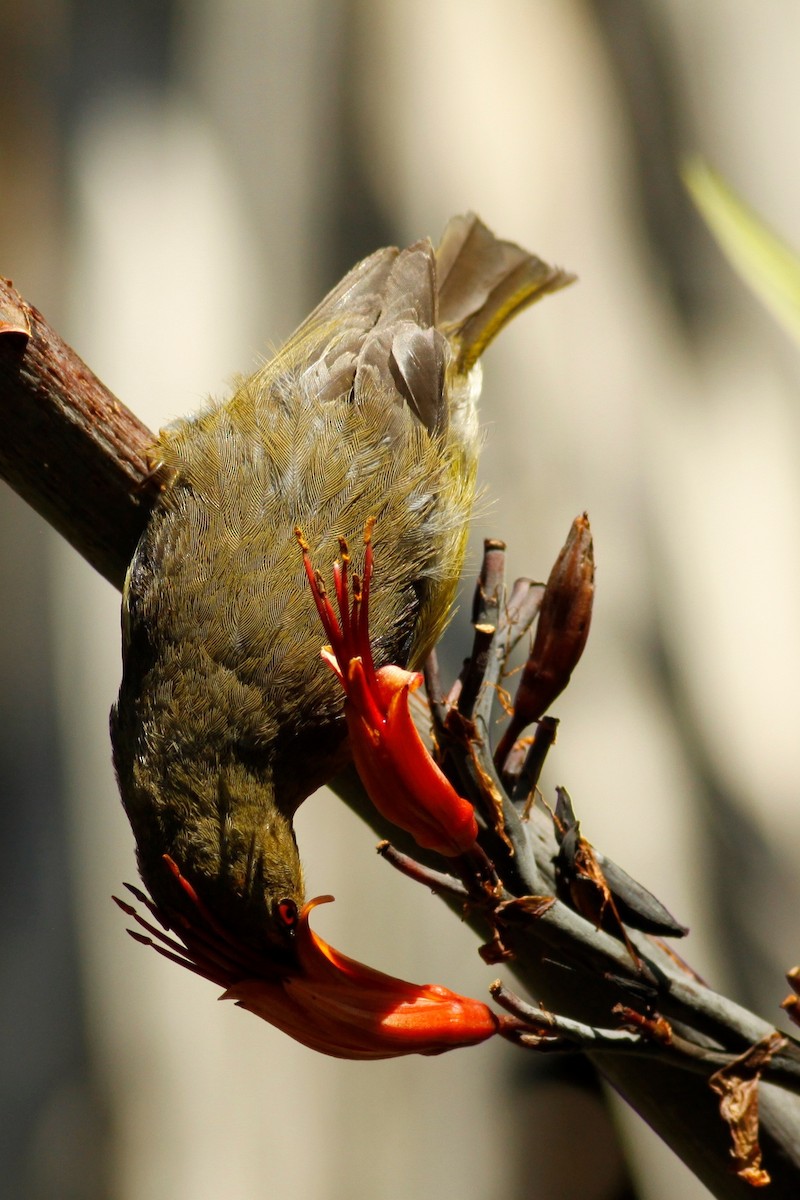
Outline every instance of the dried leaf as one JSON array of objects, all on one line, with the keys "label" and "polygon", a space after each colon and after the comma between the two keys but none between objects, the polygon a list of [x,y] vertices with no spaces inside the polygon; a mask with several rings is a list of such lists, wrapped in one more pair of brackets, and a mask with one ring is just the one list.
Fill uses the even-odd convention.
[{"label": "dried leaf", "polygon": [[787,1039],[776,1031],[757,1042],[742,1055],[710,1077],[709,1085],[720,1098],[720,1112],[730,1131],[732,1142],[731,1153],[738,1176],[752,1187],[763,1187],[770,1183],[770,1176],[761,1166],[761,1151],[758,1140],[759,1117],[758,1112],[758,1083],[762,1072],[774,1055],[787,1044]]},{"label": "dried leaf", "polygon": [[657,1013],[650,1016],[641,1013],[631,1007],[621,1004],[616,1004],[611,1011],[620,1016],[622,1025],[638,1032],[656,1042],[666,1045],[672,1044],[673,1034],[672,1027],[667,1019]]},{"label": "dried leaf", "polygon": [[595,925],[623,941],[633,962],[639,970],[641,962],[630,941],[616,906],[614,898],[590,843],[581,836],[579,823],[574,814],[570,797],[565,788],[557,788],[558,797],[554,819],[559,850],[556,860],[556,888],[559,898]]},{"label": "dried leaf", "polygon": [[561,883],[563,899],[569,898],[578,911],[606,931],[619,934],[622,924],[654,935],[684,937],[688,930],[677,922],[657,898],[612,861],[597,851],[580,834],[580,825],[574,814],[570,798],[565,789],[558,789],[558,800],[554,817],[557,838],[560,848],[556,862],[557,878]]},{"label": "dried leaf", "polygon": [[[502,924],[504,920],[517,915],[535,920],[540,918],[555,904],[555,897],[544,895],[528,895],[504,901],[496,906],[493,915],[494,921]],[[479,948],[479,953],[486,963],[492,964],[514,958],[514,953],[506,947],[500,931],[495,923],[492,939]]]},{"label": "dried leaf", "polygon": [[506,846],[510,854],[514,854],[513,844],[505,830],[505,820],[503,802],[503,798],[497,786],[491,776],[482,765],[478,748],[476,742],[473,738],[468,744],[470,759],[474,768],[484,802],[484,811],[491,813],[493,830]]},{"label": "dried leaf", "polygon": [[494,929],[490,940],[478,947],[478,952],[483,961],[490,965],[494,965],[515,958],[514,952],[505,945],[498,930]]},{"label": "dried leaf", "polygon": [[525,896],[517,897],[500,905],[497,911],[507,915],[510,910],[523,913],[527,916],[537,919],[543,916],[555,904],[555,898],[547,895],[527,895]]}]

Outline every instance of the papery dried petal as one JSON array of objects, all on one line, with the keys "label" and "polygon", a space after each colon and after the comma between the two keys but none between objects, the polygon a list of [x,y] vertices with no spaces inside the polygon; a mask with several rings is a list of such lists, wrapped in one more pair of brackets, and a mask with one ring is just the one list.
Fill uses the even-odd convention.
[{"label": "papery dried petal", "polygon": [[720,1098],[720,1114],[728,1126],[731,1138],[730,1152],[738,1176],[752,1187],[769,1186],[770,1176],[761,1165],[762,1156],[759,1141],[759,1105],[758,1086],[762,1073],[776,1053],[786,1046],[787,1038],[775,1031],[767,1035],[730,1063],[713,1074],[708,1081],[710,1087]]}]

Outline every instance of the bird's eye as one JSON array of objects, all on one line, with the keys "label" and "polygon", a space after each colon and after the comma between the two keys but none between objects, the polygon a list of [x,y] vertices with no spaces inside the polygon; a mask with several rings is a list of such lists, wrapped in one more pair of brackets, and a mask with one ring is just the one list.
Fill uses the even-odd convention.
[{"label": "bird's eye", "polygon": [[296,904],[293,900],[286,898],[279,902],[277,908],[279,916],[281,920],[288,930],[293,930],[297,923],[298,919],[298,912]]}]

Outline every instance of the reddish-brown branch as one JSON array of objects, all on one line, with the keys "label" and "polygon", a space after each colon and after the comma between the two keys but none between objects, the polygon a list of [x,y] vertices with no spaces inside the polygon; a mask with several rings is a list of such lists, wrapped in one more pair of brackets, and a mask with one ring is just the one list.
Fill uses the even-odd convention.
[{"label": "reddish-brown branch", "polygon": [[0,279],[0,475],[107,579],[119,588],[158,487],[146,457],[155,437],[106,387],[6,280]]}]

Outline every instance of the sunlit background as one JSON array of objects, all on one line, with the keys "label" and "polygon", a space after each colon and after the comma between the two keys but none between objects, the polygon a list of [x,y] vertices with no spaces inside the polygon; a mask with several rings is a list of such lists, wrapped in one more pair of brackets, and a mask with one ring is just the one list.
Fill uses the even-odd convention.
[{"label": "sunlit background", "polygon": [[[578,273],[581,283],[520,317],[485,358],[486,490],[469,571],[487,534],[508,541],[511,573],[545,576],[575,514],[587,508],[594,531],[599,583],[590,646],[556,713],[563,720],[546,785],[567,784],[587,837],[654,891],[693,931],[686,956],[712,983],[774,1020],[800,946],[798,890],[800,743],[800,494],[797,351],[736,281],[695,216],[676,175],[681,155],[698,149],[791,241],[800,244],[799,8],[788,0],[752,6],[726,0],[355,0],[0,0],[0,266],[114,391],[153,428],[189,411],[269,353],[348,266],[379,245],[438,236],[449,214],[474,208],[495,231]],[[671,1200],[708,1194],[625,1106],[606,1101],[589,1074],[493,1044],[436,1058],[360,1064],[325,1060],[215,997],[215,989],[132,943],[109,896],[135,875],[133,844],[112,775],[106,718],[119,682],[118,595],[5,488],[0,493],[0,887],[3,905],[0,1007],[0,1192],[24,1200],[408,1200]],[[483,996],[496,972],[477,958],[475,938],[422,889],[396,877],[373,853],[374,837],[327,792],[306,803],[297,823],[311,893],[337,894],[315,926],[338,947],[390,972]]]}]

